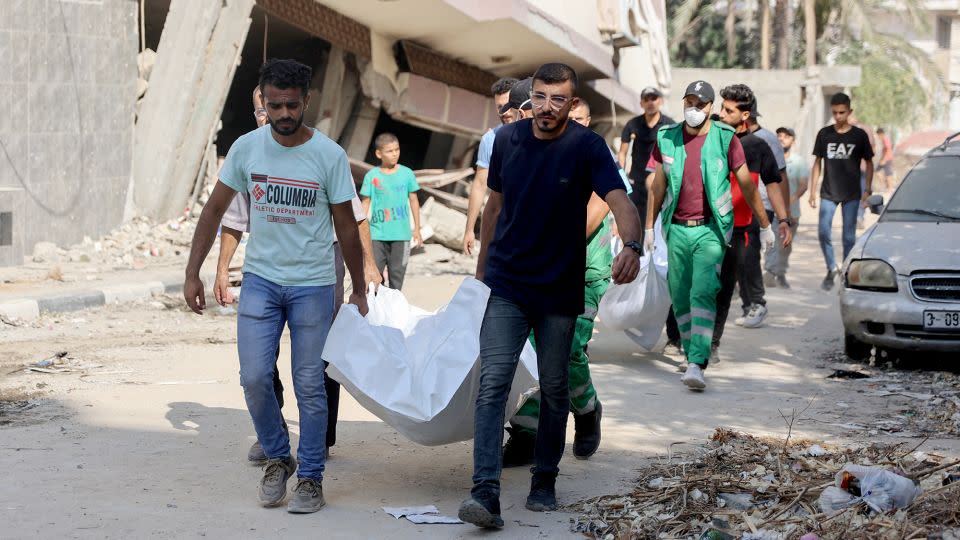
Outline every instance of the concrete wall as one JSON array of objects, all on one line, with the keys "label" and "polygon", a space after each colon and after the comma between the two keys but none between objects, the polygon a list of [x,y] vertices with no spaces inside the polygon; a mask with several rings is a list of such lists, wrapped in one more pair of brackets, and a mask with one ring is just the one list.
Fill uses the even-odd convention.
[{"label": "concrete wall", "polygon": [[136,0],[104,0],[97,2],[70,0],[0,0],[0,92],[8,101],[7,113],[0,115],[0,186],[24,186],[23,245],[28,253],[37,241],[54,241],[61,245],[80,241],[84,235],[97,236],[121,223],[131,166],[132,136],[136,96],[138,37]]},{"label": "concrete wall", "polygon": [[719,112],[720,92],[723,87],[734,84],[744,84],[750,87],[757,97],[759,109],[762,115],[760,124],[774,131],[779,126],[795,127],[797,120],[797,115],[801,105],[801,86],[805,79],[803,72],[798,70],[772,70],[768,71],[754,70],[729,70],[689,68],[674,68],[670,96],[665,106],[676,120],[682,116],[682,98],[687,85],[695,80],[702,79],[710,83],[717,93],[717,102],[713,112]]}]

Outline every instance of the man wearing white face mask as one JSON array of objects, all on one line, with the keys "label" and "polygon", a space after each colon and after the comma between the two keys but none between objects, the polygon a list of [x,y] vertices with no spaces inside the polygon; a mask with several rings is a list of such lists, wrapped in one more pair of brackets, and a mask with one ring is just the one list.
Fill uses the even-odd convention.
[{"label": "man wearing white face mask", "polygon": [[764,246],[773,244],[775,237],[748,168],[742,145],[731,127],[707,119],[715,98],[714,89],[706,81],[696,81],[688,86],[683,98],[684,122],[660,129],[652,156],[656,169],[649,197],[646,218],[645,250],[652,251],[654,221],[662,209],[662,228],[668,247],[668,280],[675,313],[688,365],[681,381],[692,390],[704,390],[704,370],[709,361],[717,306],[716,299],[721,286],[719,274],[726,249],[732,238],[734,220],[730,173],[733,172],[746,200],[757,217],[761,227],[760,240]]}]

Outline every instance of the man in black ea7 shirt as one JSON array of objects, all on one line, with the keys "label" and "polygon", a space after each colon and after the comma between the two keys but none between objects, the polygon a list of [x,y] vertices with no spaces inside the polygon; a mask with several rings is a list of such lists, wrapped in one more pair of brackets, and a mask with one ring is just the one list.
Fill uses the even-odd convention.
[{"label": "man in black ea7 shirt", "polygon": [[[817,208],[817,184],[822,166],[824,171],[823,182],[819,193],[821,199],[819,217],[818,236],[828,272],[821,285],[824,290],[832,289],[838,270],[832,242],[832,221],[838,206],[842,206],[843,226],[843,259],[847,257],[856,240],[856,225],[859,206],[866,206],[866,200],[871,194],[874,167],[873,160],[874,154],[869,137],[865,131],[848,123],[852,110],[849,96],[839,92],[831,98],[831,109],[835,124],[821,129],[816,138],[813,152],[815,159],[810,178],[810,207]],[[860,189],[861,160],[865,166],[865,190]]]},{"label": "man in black ea7 shirt", "polygon": [[583,283],[586,261],[586,206],[594,191],[610,205],[626,247],[614,261],[612,272],[614,283],[629,283],[638,276],[641,227],[637,210],[628,197],[617,168],[603,139],[589,129],[567,120],[570,110],[577,105],[577,75],[571,67],[555,63],[542,65],[534,75],[531,95],[534,117],[505,126],[497,132],[488,175],[489,199],[484,210],[477,277],[492,289],[480,333],[481,375],[475,417],[473,490],[458,512],[460,519],[484,528],[503,527],[499,504],[502,445],[505,407],[520,353],[532,329],[536,342],[541,399],[532,481],[525,508],[535,511],[556,510],[555,484],[564,445],[569,405],[568,367],[576,320],[584,306]]}]

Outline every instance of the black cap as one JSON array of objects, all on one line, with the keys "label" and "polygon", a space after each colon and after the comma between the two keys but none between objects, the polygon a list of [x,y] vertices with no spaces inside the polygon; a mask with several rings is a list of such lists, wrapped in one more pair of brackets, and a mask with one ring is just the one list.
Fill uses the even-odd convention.
[{"label": "black cap", "polygon": [[504,114],[511,109],[518,109],[522,108],[527,109],[531,109],[530,100],[530,94],[532,90],[532,78],[529,77],[519,81],[511,88],[508,102],[501,107],[500,114]]},{"label": "black cap", "polygon": [[796,137],[795,132],[792,128],[786,127],[779,127],[776,131],[777,134],[784,133],[791,137]]},{"label": "black cap", "polygon": [[704,80],[699,80],[689,84],[685,92],[684,97],[691,95],[695,96],[703,102],[715,102],[715,92],[712,86]]},{"label": "black cap", "polygon": [[649,95],[654,95],[658,97],[663,97],[663,93],[656,87],[648,86],[643,89],[640,94],[641,100]]}]

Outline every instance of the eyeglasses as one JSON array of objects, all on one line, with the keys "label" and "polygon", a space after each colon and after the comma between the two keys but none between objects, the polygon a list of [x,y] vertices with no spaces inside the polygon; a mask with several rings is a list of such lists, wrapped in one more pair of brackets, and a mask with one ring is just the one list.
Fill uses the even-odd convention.
[{"label": "eyeglasses", "polygon": [[573,98],[564,96],[556,95],[548,96],[540,92],[531,92],[530,97],[530,101],[533,106],[539,109],[543,109],[548,101],[551,109],[558,111],[571,102]]},{"label": "eyeglasses", "polygon": [[267,102],[266,105],[271,109],[275,110],[279,110],[284,107],[288,109],[295,110],[300,108],[303,104],[303,100],[298,100],[296,101],[274,102]]}]

